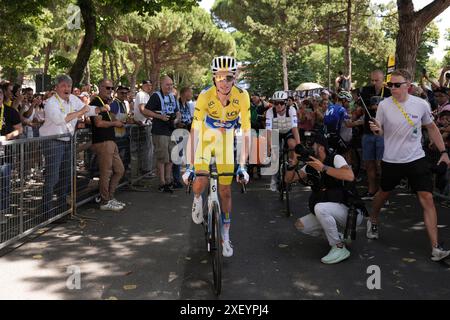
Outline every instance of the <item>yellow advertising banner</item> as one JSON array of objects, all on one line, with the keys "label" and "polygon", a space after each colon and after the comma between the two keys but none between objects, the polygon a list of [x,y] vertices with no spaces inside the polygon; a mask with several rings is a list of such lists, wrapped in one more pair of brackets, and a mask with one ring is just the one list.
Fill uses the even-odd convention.
[{"label": "yellow advertising banner", "polygon": [[387,67],[386,78],[386,82],[389,82],[391,79],[391,74],[395,69],[395,55],[389,55],[387,61]]}]

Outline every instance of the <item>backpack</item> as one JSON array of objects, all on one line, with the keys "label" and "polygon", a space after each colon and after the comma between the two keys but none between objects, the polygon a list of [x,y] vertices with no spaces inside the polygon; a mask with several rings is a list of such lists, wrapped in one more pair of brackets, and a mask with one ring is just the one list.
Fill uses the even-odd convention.
[{"label": "backpack", "polygon": [[341,125],[342,120],[342,116],[344,113],[343,107],[339,105],[331,105],[329,106],[328,106],[327,110],[324,116],[323,122],[327,133],[339,133]]}]

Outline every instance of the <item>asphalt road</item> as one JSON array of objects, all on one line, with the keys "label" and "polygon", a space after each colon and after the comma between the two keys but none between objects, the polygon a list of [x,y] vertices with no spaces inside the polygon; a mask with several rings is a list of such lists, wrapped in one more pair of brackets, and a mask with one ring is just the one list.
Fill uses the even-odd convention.
[{"label": "asphalt road", "polygon": [[[0,260],[0,299],[217,299],[212,292],[212,270],[205,247],[202,227],[191,222],[190,211],[192,197],[180,190],[171,195],[156,192],[156,187],[152,185],[152,192],[121,191],[116,198],[129,204],[123,212],[102,212],[93,204],[84,206],[78,213],[84,218],[41,230],[28,241],[12,250],[3,251]],[[295,219],[307,213],[308,190],[300,186],[294,187],[292,203],[294,216],[286,218],[278,194],[268,191],[268,179],[252,182],[245,196],[239,192],[238,186],[234,187],[231,235],[235,253],[232,258],[224,258],[222,300],[309,299],[450,299],[450,260],[438,263],[430,261],[430,248],[418,202],[414,196],[400,189],[383,211],[379,240],[368,240],[365,236],[365,221],[358,231],[357,240],[351,245],[351,258],[337,265],[323,265],[319,259],[328,253],[329,247],[324,239],[303,235],[294,228]],[[450,245],[450,208],[438,205],[440,238]],[[376,265],[380,271],[380,289],[367,289],[368,267]]]}]

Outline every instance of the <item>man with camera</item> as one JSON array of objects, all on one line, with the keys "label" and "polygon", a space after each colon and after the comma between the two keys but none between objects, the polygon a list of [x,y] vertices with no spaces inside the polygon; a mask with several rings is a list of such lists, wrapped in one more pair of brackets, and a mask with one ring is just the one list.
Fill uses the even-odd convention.
[{"label": "man with camera", "polygon": [[304,216],[296,221],[295,225],[298,230],[306,234],[317,236],[324,232],[331,248],[328,254],[321,259],[321,263],[332,264],[338,263],[346,259],[350,256],[350,252],[346,248],[344,242],[338,231],[338,225],[345,227],[352,223],[353,227],[353,234],[355,226],[361,223],[363,219],[362,215],[352,211],[353,215],[349,217],[349,210],[350,194],[344,182],[352,182],[354,179],[353,171],[342,156],[329,151],[326,138],[321,135],[315,135],[313,142],[312,149],[306,149],[301,145],[297,145],[295,149],[296,154],[300,155],[299,160],[307,164],[299,170],[289,170],[286,175],[285,182],[290,183],[298,180],[305,184],[311,186],[312,192],[309,201],[310,214]]},{"label": "man with camera", "polygon": [[170,160],[171,151],[174,145],[171,141],[171,135],[174,130],[176,125],[181,121],[181,115],[177,100],[172,92],[173,88],[173,80],[168,76],[163,76],[160,80],[161,89],[153,93],[145,107],[148,111],[149,116],[153,118],[152,134],[152,138],[155,149],[155,156],[157,164],[158,174],[160,185],[157,191],[172,193],[172,164]]}]

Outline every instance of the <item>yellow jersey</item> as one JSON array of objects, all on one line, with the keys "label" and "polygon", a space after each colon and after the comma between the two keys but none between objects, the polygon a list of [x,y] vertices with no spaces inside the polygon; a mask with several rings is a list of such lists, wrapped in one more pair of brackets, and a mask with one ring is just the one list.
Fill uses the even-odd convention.
[{"label": "yellow jersey", "polygon": [[228,105],[224,107],[221,103],[217,96],[216,89],[214,85],[201,92],[197,100],[194,113],[192,127],[198,130],[212,128],[212,129],[227,130],[234,129],[240,121],[242,131],[243,130],[251,130],[250,115],[250,99],[247,91],[235,86],[232,87]]}]

